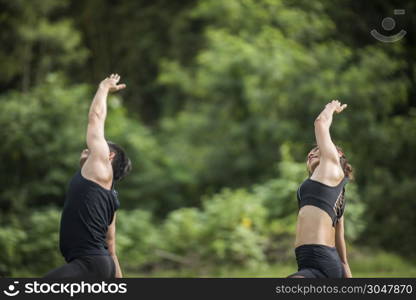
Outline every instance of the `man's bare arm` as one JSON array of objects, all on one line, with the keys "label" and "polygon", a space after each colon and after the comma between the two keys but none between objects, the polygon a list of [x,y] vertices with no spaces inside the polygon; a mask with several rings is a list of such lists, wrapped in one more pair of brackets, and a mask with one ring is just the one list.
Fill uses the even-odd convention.
[{"label": "man's bare arm", "polygon": [[85,177],[103,183],[111,181],[112,177],[112,172],[111,165],[109,161],[109,149],[105,137],[104,130],[107,113],[107,99],[108,93],[120,90],[125,88],[125,84],[118,84],[120,77],[118,74],[112,74],[100,83],[89,110],[86,141],[89,152],[89,157],[82,169],[82,172]]},{"label": "man's bare arm", "polygon": [[106,240],[107,244],[108,250],[115,263],[116,271],[115,277],[118,278],[122,278],[122,274],[120,266],[116,252],[116,214],[115,212],[112,222],[108,228]]}]

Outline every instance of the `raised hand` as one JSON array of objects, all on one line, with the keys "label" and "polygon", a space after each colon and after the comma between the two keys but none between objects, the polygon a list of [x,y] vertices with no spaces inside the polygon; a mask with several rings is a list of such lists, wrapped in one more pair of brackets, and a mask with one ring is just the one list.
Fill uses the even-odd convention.
[{"label": "raised hand", "polygon": [[109,92],[113,92],[118,91],[125,88],[127,86],[124,84],[118,84],[119,81],[121,77],[117,74],[111,74],[111,75],[103,80],[99,85],[100,88],[108,90]]},{"label": "raised hand", "polygon": [[341,113],[347,106],[347,104],[341,104],[339,100],[332,100],[331,102],[326,105],[326,108],[331,110],[333,112],[337,113]]}]

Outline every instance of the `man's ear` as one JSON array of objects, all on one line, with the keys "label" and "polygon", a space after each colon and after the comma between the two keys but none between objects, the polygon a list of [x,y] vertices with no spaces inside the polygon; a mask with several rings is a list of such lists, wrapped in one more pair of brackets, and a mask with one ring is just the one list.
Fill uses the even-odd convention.
[{"label": "man's ear", "polygon": [[110,152],[109,157],[110,160],[113,160],[115,158],[116,154],[115,152]]}]

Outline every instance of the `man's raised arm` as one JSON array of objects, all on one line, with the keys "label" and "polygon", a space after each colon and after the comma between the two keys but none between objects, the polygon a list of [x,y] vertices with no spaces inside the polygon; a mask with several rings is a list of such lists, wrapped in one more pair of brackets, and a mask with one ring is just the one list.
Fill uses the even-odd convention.
[{"label": "man's raised arm", "polygon": [[109,92],[114,92],[125,88],[126,84],[118,84],[120,77],[118,74],[112,74],[100,83],[89,110],[88,120],[88,124],[86,140],[89,153],[89,158],[85,164],[82,171],[86,177],[101,182],[106,182],[110,180],[112,175],[111,165],[109,161],[109,148],[105,139],[104,131],[105,121],[107,113],[107,97]]}]

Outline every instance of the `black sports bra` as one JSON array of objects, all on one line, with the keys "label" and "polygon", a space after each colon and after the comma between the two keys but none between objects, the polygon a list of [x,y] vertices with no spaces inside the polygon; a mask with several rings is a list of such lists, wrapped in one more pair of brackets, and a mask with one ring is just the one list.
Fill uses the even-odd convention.
[{"label": "black sports bra", "polygon": [[298,203],[299,209],[306,205],[310,205],[315,206],[320,208],[328,213],[332,220],[332,226],[335,226],[344,213],[345,205],[345,186],[348,181],[348,177],[344,177],[344,179],[336,186],[332,187],[309,178],[304,181],[300,186],[297,192]]}]

